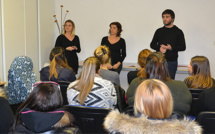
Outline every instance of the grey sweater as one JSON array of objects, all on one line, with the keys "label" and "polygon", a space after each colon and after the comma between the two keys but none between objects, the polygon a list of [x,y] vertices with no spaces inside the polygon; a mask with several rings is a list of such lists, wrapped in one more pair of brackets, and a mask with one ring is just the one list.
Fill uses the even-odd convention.
[{"label": "grey sweater", "polygon": [[110,81],[114,84],[118,86],[120,86],[120,82],[119,75],[118,73],[113,71],[102,69],[100,71],[100,75],[102,78]]}]

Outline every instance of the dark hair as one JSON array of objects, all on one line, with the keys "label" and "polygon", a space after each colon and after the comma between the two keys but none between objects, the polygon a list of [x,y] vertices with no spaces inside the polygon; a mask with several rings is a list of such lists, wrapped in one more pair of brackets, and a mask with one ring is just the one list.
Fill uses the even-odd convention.
[{"label": "dark hair", "polygon": [[203,74],[206,75],[210,75],[210,67],[209,60],[204,56],[195,56],[191,58],[191,60],[192,67],[193,73],[192,71],[193,75],[199,75]]},{"label": "dark hair", "polygon": [[28,98],[22,104],[17,110],[14,123],[13,124],[13,131],[18,123],[19,123],[21,111],[25,108],[29,108],[29,109],[41,112],[44,112],[53,111],[57,109],[62,107],[63,105],[63,101],[62,97],[61,92],[57,84],[46,82],[48,83],[44,83],[38,84],[35,88],[34,86],[33,90],[30,94]]},{"label": "dark hair", "polygon": [[[122,25],[118,22],[113,22],[109,25],[111,28],[111,25],[116,25],[117,29],[118,29],[117,36],[121,37],[119,36],[121,36],[121,32],[124,31],[122,29]],[[110,31],[109,29],[109,33],[110,35]]]},{"label": "dark hair", "polygon": [[56,78],[58,78],[58,72],[56,68],[57,65],[64,68],[68,68],[72,70],[73,70],[68,64],[65,56],[65,52],[64,48],[60,47],[57,47],[53,48],[49,56],[50,63],[49,68],[49,75],[50,73],[49,80],[50,80],[53,75]]},{"label": "dark hair", "polygon": [[162,16],[165,14],[170,14],[171,18],[174,19],[175,19],[175,13],[170,9],[165,9],[167,10],[163,11]]},{"label": "dark hair", "polygon": [[147,58],[146,62],[145,77],[149,79],[158,79],[163,81],[167,81],[171,79],[170,78],[168,67],[168,64],[163,53],[159,52],[152,52]]}]

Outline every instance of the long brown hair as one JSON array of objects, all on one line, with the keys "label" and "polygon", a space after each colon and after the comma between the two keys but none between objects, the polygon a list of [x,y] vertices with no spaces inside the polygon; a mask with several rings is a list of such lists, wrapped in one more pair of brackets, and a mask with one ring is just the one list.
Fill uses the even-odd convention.
[{"label": "long brown hair", "polygon": [[76,99],[79,99],[81,105],[83,105],[88,94],[89,94],[93,87],[94,83],[94,79],[100,68],[100,60],[99,62],[98,58],[94,57],[91,57],[87,58],[84,62],[82,69],[82,71],[80,75],[77,80],[77,81],[78,82],[69,89],[73,88],[79,91],[80,91],[80,92]]},{"label": "long brown hair", "polygon": [[[211,76],[209,60],[204,56],[193,56],[195,57],[191,58],[191,63],[190,63],[192,67],[192,75],[194,75],[189,78],[193,80],[190,81],[190,85],[189,88],[212,88],[213,86],[213,80]],[[184,83],[188,84],[189,79]]]},{"label": "long brown hair", "polygon": [[167,81],[171,79],[169,74],[168,65],[168,64],[163,53],[159,52],[152,52],[147,58],[146,62],[145,75],[144,77],[148,79],[158,79],[163,81]]},{"label": "long brown hair", "polygon": [[21,112],[24,108],[29,108],[36,111],[43,112],[53,111],[63,106],[63,101],[59,85],[55,84],[55,82],[41,82],[35,83],[37,85],[35,86],[34,86],[32,91],[27,99],[21,105],[17,110],[15,119],[12,129],[14,130],[18,123],[19,123]]},{"label": "long brown hair", "polygon": [[140,52],[138,56],[138,63],[141,68],[140,69],[137,74],[138,77],[143,78],[144,77],[144,73],[146,64],[146,60],[148,56],[151,52],[149,49],[145,49],[141,51]]},{"label": "long brown hair", "polygon": [[135,94],[134,107],[136,116],[139,112],[139,114],[144,114],[144,115],[149,117],[152,118],[160,119],[167,118],[172,114],[173,108],[173,99],[170,91],[166,84],[165,85],[162,81],[155,79],[149,79],[144,81],[139,85]]},{"label": "long brown hair", "polygon": [[72,70],[73,70],[67,63],[67,61],[65,57],[65,50],[61,47],[57,47],[53,48],[50,54],[49,59],[50,60],[49,71],[50,75],[49,76],[49,81],[53,75],[56,78],[58,78],[58,72],[56,68],[56,66],[58,66],[62,68],[68,68]]}]

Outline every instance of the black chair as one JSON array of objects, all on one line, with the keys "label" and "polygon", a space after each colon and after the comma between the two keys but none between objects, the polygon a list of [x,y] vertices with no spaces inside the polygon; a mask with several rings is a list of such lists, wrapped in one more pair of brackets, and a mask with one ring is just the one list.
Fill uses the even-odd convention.
[{"label": "black chair", "polygon": [[123,112],[126,114],[128,114],[130,116],[134,116],[134,107],[132,106],[127,106],[129,107],[125,108]]},{"label": "black chair", "polygon": [[190,115],[197,116],[198,112],[198,107],[199,103],[198,105],[199,97],[200,93],[205,89],[197,89],[189,88],[189,90],[192,96],[192,102],[190,108],[190,112],[189,110],[188,115]]},{"label": "black chair", "polygon": [[17,110],[19,107],[23,102],[22,102],[15,104],[11,104],[10,106],[15,116]]},{"label": "black chair", "polygon": [[197,122],[202,126],[204,130],[204,134],[208,134],[211,133],[209,134],[215,133],[215,112],[204,111],[204,112],[199,113],[196,119]]},{"label": "black chair", "polygon": [[137,71],[132,71],[128,72],[127,77],[128,83],[130,86],[130,82],[131,83],[133,79],[137,78],[137,74],[139,70],[135,70]]},{"label": "black chair", "polygon": [[116,91],[117,97],[117,102],[116,107],[120,112],[124,112],[122,111],[128,106],[125,100],[125,90],[119,86],[115,85],[114,86]]},{"label": "black chair", "polygon": [[[124,111],[124,113],[129,115],[130,116],[135,116],[134,113],[134,107],[132,106],[128,106]],[[183,119],[184,117],[184,115],[177,112],[173,112],[172,111],[171,118],[178,119]]]},{"label": "black chair", "polygon": [[70,113],[75,117],[76,123],[76,124],[83,133],[107,133],[104,129],[103,125],[104,119],[108,113],[109,113],[110,109],[104,108],[90,107],[76,106],[66,105],[65,107],[64,105],[64,110],[69,112]]},{"label": "black chair", "polygon": [[70,83],[71,82],[65,81],[58,81],[57,83],[60,85],[62,97],[63,97],[63,105],[68,105],[67,94],[67,89]]}]

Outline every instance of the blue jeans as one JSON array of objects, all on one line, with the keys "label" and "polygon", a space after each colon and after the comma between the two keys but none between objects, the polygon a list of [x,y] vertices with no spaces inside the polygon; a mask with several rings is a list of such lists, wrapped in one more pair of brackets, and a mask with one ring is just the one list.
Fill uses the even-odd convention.
[{"label": "blue jeans", "polygon": [[168,61],[168,66],[171,79],[175,79],[175,75],[177,70],[178,62],[176,61]]}]

